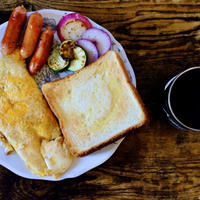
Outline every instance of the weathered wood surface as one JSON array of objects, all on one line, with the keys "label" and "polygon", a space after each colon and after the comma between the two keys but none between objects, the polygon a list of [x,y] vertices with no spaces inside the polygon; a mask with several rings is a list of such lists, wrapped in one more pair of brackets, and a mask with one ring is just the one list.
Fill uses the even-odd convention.
[{"label": "weathered wood surface", "polygon": [[109,30],[123,46],[127,53],[129,59],[134,68],[137,80],[137,87],[145,103],[150,116],[150,123],[148,127],[144,127],[135,131],[126,137],[114,155],[107,162],[77,178],[65,180],[60,182],[49,182],[32,180],[28,180],[15,175],[3,167],[0,167],[0,199],[96,199],[179,199],[184,200],[193,199],[197,200],[200,199],[200,134],[193,132],[186,132],[178,130],[169,125],[162,112],[161,105],[161,98],[164,85],[168,80],[179,72],[189,67],[200,65],[200,1],[162,0],[158,1],[154,0],[149,1],[129,0],[76,1],[66,0],[60,1],[2,0],[0,2],[0,23],[7,21],[10,11],[16,6],[23,3],[28,10],[36,10],[44,8],[50,8],[75,11],[86,15]]}]

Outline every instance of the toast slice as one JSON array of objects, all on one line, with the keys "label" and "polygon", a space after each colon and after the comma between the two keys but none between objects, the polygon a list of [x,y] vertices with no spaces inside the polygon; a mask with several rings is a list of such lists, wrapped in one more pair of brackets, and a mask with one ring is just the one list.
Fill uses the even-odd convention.
[{"label": "toast slice", "polygon": [[57,117],[59,121],[62,132],[66,139],[70,150],[73,155],[80,157],[88,154],[122,137],[128,131],[139,127],[146,123],[148,119],[146,111],[138,92],[132,84],[129,78],[124,65],[119,55],[114,51],[110,50],[96,61],[79,71],[62,79],[44,84],[42,88],[43,93],[50,107]]}]

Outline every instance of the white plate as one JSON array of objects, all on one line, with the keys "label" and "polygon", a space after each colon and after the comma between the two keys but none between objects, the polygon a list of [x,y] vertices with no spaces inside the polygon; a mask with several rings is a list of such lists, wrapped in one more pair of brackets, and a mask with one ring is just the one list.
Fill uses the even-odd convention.
[{"label": "white plate", "polygon": [[[80,158],[74,158],[73,162],[69,170],[63,175],[59,179],[55,179],[51,176],[47,177],[40,177],[31,173],[31,171],[26,168],[25,164],[15,152],[10,155],[5,155],[3,147],[0,147],[0,164],[14,173],[20,176],[27,178],[33,179],[50,180],[55,181],[62,180],[68,178],[73,178],[78,176],[84,173],[101,164],[111,157],[116,150],[120,144],[122,142],[123,138],[116,142],[109,145],[87,156]],[[129,62],[125,52],[123,48],[106,29],[105,29],[91,20],[94,27],[100,28],[106,31],[110,36],[112,40],[112,49],[118,52],[123,60],[126,68],[133,84],[136,86],[136,81],[134,72],[132,67]],[[65,15],[72,12],[66,11],[62,11],[45,9],[37,11],[42,14],[44,18],[44,24],[48,24],[56,31],[56,26],[61,18]],[[64,72],[58,75],[49,70],[48,66],[44,66],[41,71],[37,74],[35,76],[36,81],[40,87],[45,82],[54,80],[65,76],[69,74],[69,72]],[[7,21],[6,23],[0,25],[0,41],[1,41],[5,31],[7,25]],[[56,33],[55,34],[54,43],[60,42]],[[28,15],[29,15],[33,12],[29,12]],[[1,43],[0,46],[1,48]]]}]

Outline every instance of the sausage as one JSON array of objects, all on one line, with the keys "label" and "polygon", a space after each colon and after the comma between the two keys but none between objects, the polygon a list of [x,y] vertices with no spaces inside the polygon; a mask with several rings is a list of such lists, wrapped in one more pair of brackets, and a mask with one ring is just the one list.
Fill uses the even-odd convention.
[{"label": "sausage", "polygon": [[33,53],[37,44],[38,39],[43,25],[43,18],[41,14],[36,12],[30,15],[24,36],[20,50],[20,52],[21,56],[25,59],[31,56]]},{"label": "sausage", "polygon": [[29,71],[31,75],[32,75],[41,69],[47,60],[50,51],[53,43],[54,34],[51,28],[49,27],[47,27],[41,34],[38,45],[37,46],[35,53],[33,55],[29,64]]},{"label": "sausage", "polygon": [[7,55],[12,53],[17,47],[19,41],[20,35],[22,31],[23,25],[25,24],[27,15],[26,10],[24,7],[25,6],[18,6],[13,10],[9,19],[7,27],[3,38],[1,43],[2,53],[3,55]]}]

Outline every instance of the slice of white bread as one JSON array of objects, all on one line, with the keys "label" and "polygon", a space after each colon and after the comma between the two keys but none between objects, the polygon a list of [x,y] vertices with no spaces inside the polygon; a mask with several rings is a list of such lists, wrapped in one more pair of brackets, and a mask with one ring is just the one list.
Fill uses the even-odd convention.
[{"label": "slice of white bread", "polygon": [[83,156],[88,154],[122,137],[128,131],[139,127],[148,122],[147,114],[141,99],[137,91],[130,80],[124,65],[119,55],[114,51],[110,50],[96,61],[79,71],[62,79],[44,84],[42,88],[43,93],[49,105],[59,121],[62,132],[66,139],[71,153],[76,156]]}]

